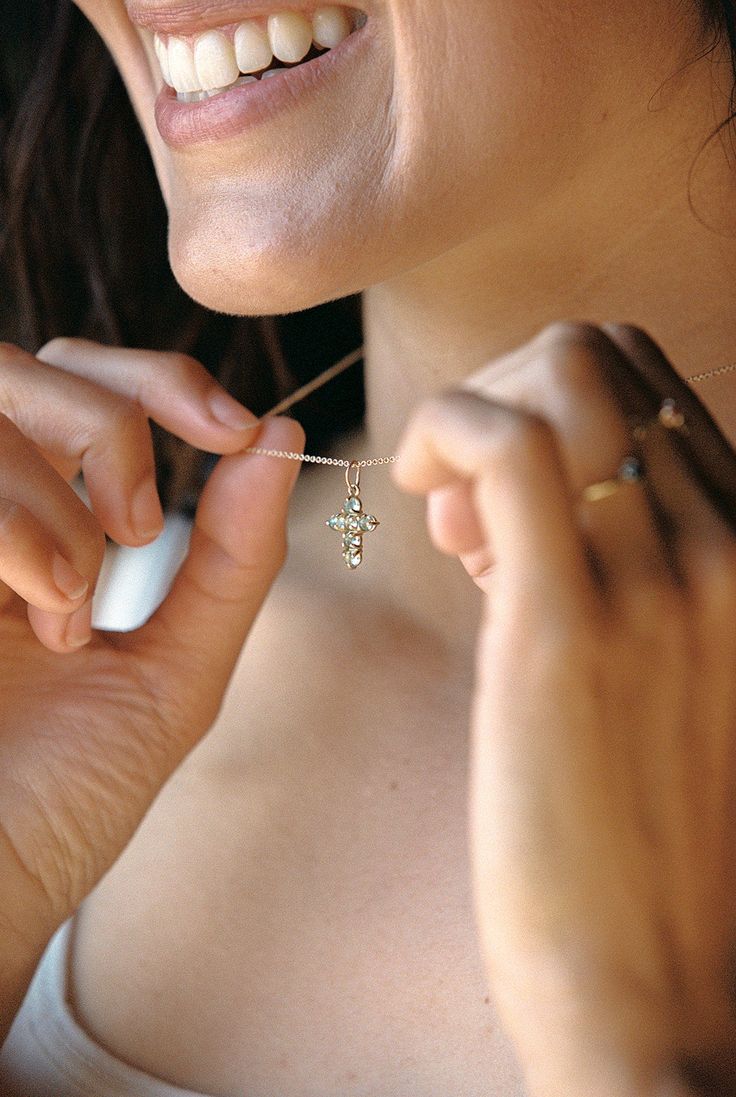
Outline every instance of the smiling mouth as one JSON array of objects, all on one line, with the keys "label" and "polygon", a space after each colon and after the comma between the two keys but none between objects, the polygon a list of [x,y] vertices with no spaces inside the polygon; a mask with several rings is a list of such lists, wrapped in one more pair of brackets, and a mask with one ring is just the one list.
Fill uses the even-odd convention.
[{"label": "smiling mouth", "polygon": [[179,102],[193,102],[212,97],[238,85],[268,78],[280,70],[300,65],[336,47],[368,20],[362,11],[330,5],[316,8],[310,13],[292,10],[277,11],[266,17],[247,19],[235,24],[206,30],[202,33],[185,37],[155,33],[154,46],[163,80],[173,89]]}]

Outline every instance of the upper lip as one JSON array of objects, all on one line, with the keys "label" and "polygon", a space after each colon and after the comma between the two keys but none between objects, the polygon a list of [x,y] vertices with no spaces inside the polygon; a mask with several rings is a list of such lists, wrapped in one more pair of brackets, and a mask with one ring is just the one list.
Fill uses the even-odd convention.
[{"label": "upper lip", "polygon": [[[296,6],[286,0],[228,0],[182,0],[174,5],[156,2],[152,0],[126,0],[128,17],[137,26],[161,33],[182,36],[192,35],[210,28],[286,10],[296,10]],[[303,5],[304,11],[315,6],[313,1],[305,0]],[[355,6],[340,1],[339,6],[350,7]]]}]

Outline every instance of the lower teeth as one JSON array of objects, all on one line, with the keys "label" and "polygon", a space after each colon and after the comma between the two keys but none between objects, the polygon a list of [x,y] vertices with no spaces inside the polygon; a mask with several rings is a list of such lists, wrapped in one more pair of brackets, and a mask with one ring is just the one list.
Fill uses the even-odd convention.
[{"label": "lower teeth", "polygon": [[231,84],[224,87],[208,90],[188,92],[177,92],[176,95],[177,100],[183,102],[194,102],[209,98],[233,87],[252,82],[257,82],[257,77],[250,75],[241,75],[238,79]]}]

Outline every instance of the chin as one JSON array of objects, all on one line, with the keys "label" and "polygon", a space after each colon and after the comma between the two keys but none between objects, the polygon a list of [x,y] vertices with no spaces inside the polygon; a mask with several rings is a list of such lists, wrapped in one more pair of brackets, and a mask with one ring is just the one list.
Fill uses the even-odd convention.
[{"label": "chin", "polygon": [[242,274],[237,277],[229,277],[227,272],[202,271],[188,266],[183,269],[172,261],[172,270],[179,285],[194,301],[215,312],[236,316],[256,316],[281,315],[309,308],[329,298],[316,298],[313,294],[295,293],[282,286],[264,284],[263,280],[243,278]]},{"label": "chin", "polygon": [[206,267],[178,262],[174,252],[171,259],[172,270],[179,285],[193,300],[213,311],[231,315],[246,316],[282,315],[305,310],[335,299],[359,292],[362,287],[356,289],[317,278],[313,269],[301,272],[254,268],[250,271],[239,268],[237,272],[224,261],[220,267]]},{"label": "chin", "polygon": [[179,231],[176,218],[172,218],[169,234],[169,260],[174,276],[181,287],[193,300],[214,311],[231,315],[254,316],[279,315],[300,311],[362,291],[371,280],[363,278],[352,256],[356,256],[356,243],[333,240],[315,245],[315,235],[310,239],[303,234],[289,233],[287,239],[261,236],[256,240],[248,240],[248,230],[228,235]]}]

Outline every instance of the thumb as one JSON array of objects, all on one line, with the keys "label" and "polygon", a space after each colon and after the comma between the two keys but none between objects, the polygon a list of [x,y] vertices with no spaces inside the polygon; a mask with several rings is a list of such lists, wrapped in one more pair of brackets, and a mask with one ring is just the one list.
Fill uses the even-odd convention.
[{"label": "thumb", "polygon": [[[221,458],[206,484],[197,509],[189,550],[169,593],[157,611],[142,628],[119,637],[118,642],[140,661],[139,668],[163,712],[186,713],[187,736],[198,736],[213,723],[243,643],[286,556],[286,522],[289,499],[301,466],[298,462],[242,453]],[[266,419],[256,444],[269,449],[300,451],[304,444],[304,431],[293,419]]]}]

